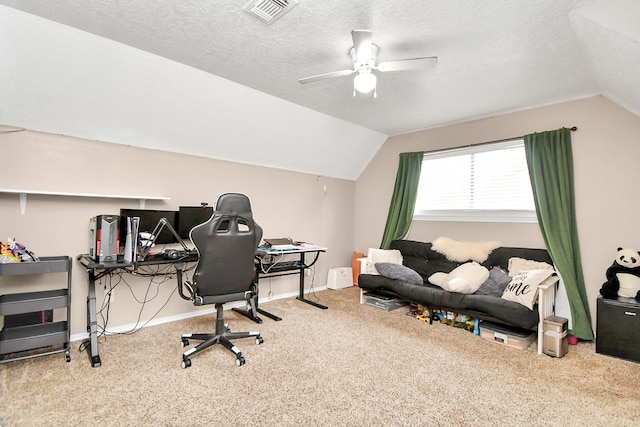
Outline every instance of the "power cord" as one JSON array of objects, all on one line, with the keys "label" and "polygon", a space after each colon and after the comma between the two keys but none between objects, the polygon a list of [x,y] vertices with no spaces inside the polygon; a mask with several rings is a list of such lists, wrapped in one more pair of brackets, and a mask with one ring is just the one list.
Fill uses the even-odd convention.
[{"label": "power cord", "polygon": [[315,266],[311,267],[306,267],[312,272],[311,277],[311,284],[309,288],[309,290],[307,294],[308,296],[313,295],[315,301],[318,302],[320,301],[319,297],[316,295],[314,286],[315,284],[315,279],[316,275]]},{"label": "power cord", "polygon": [[[148,325],[167,305],[173,296],[178,291],[176,286],[165,301],[155,313],[147,320],[141,324],[141,318],[147,303],[151,302],[159,296],[160,292],[160,286],[170,280],[175,278],[175,274],[170,274],[162,269],[158,268],[139,272],[126,271],[129,273],[137,276],[150,278],[143,298],[139,299],[134,292],[132,287],[126,280],[123,275],[124,271],[106,274],[104,283],[101,277],[97,285],[105,287],[105,294],[100,308],[96,313],[102,321],[102,327],[99,322],[97,325],[98,330],[97,337],[102,337],[106,340],[107,336],[112,335],[129,335],[139,331]],[[124,283],[129,290],[135,301],[141,305],[136,322],[131,330],[122,332],[115,332],[107,330],[109,321],[110,308],[113,292],[120,283]],[[89,340],[83,340],[79,347],[79,352],[83,352],[89,347]],[[189,280],[188,272],[195,269],[195,266],[185,268],[184,272],[187,273],[186,279]],[[152,285],[156,284],[156,290],[155,295],[149,297]],[[116,276],[117,282],[113,283]],[[157,277],[161,280],[156,281]]]}]

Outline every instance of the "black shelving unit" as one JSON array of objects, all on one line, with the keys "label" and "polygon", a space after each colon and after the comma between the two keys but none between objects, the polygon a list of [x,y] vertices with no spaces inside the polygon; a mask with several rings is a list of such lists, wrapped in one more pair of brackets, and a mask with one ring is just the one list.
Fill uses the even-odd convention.
[{"label": "black shelving unit", "polygon": [[56,257],[42,257],[36,262],[28,262],[4,264],[0,264],[0,276],[34,275],[63,272],[67,273],[66,287],[59,286],[52,290],[6,294],[0,295],[0,316],[10,316],[59,309],[66,309],[66,320],[33,324],[4,327],[0,333],[0,363],[64,352],[66,361],[70,363],[70,317],[72,264],[70,256],[58,256]]}]

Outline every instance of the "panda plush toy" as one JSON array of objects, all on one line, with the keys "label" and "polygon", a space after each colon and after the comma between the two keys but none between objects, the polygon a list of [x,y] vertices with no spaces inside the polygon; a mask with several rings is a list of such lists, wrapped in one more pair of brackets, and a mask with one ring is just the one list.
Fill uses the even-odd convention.
[{"label": "panda plush toy", "polygon": [[607,269],[606,274],[607,281],[601,286],[600,293],[604,298],[615,299],[619,296],[630,298],[634,298],[640,302],[640,252],[633,249],[623,248],[618,248],[617,257],[611,266]]}]

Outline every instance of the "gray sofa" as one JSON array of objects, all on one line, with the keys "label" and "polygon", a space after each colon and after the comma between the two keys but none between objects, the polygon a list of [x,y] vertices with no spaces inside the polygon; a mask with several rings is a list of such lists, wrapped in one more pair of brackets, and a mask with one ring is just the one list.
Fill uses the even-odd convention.
[{"label": "gray sofa", "polygon": [[[465,294],[447,291],[428,282],[428,278],[435,272],[450,272],[462,263],[448,260],[445,256],[431,249],[431,243],[406,240],[396,240],[391,243],[390,248],[399,250],[403,258],[403,264],[421,275],[425,284],[417,285],[379,275],[361,274],[358,279],[358,284],[361,289],[361,303],[365,302],[364,293],[371,291],[379,294],[396,296],[403,300],[424,306],[431,310],[440,309],[519,328],[538,331],[538,352],[541,353],[543,325],[544,318],[553,314],[555,295],[555,285],[540,286],[537,303],[532,310],[516,302],[506,300],[496,296],[476,294]],[[507,272],[510,257],[515,257],[553,264],[548,252],[543,249],[537,249],[510,247],[499,247],[493,251],[482,265],[490,270],[494,266],[499,266]]]}]

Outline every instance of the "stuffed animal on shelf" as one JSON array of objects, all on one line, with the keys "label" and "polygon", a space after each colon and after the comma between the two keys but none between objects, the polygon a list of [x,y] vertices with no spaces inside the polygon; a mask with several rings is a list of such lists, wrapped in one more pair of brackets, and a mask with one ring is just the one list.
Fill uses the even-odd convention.
[{"label": "stuffed animal on shelf", "polygon": [[618,296],[630,298],[634,298],[640,302],[640,252],[633,249],[623,248],[618,248],[616,259],[606,272],[607,281],[601,286],[600,293],[604,298],[613,299],[617,298]]},{"label": "stuffed animal on shelf", "polygon": [[10,237],[7,242],[0,242],[0,264],[9,263],[27,262],[38,261],[37,256],[28,250],[27,250],[25,246],[17,242],[15,238]]}]

